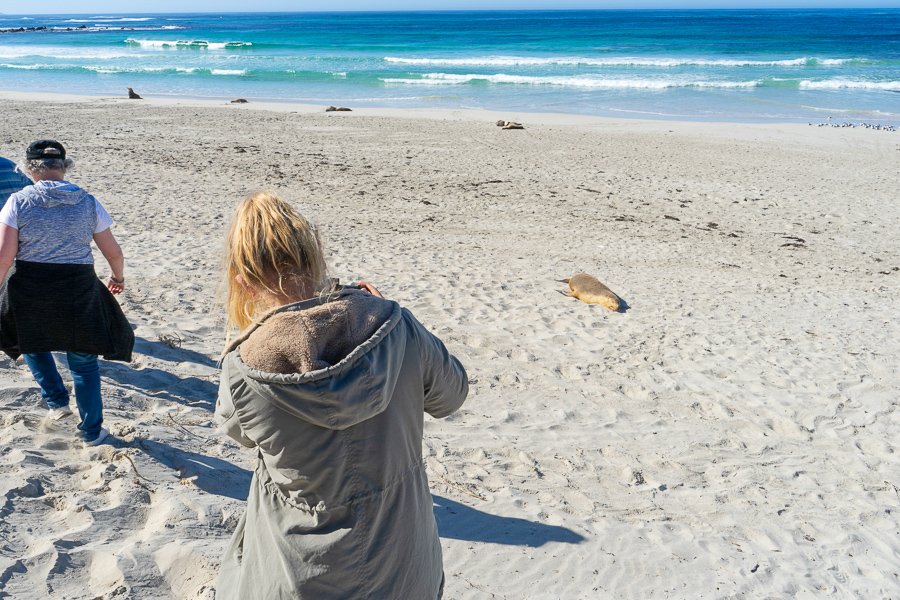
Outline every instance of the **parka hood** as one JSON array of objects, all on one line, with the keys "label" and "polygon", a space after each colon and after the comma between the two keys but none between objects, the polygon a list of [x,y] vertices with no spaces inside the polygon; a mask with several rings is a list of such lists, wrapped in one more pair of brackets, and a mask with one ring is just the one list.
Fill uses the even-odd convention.
[{"label": "parka hood", "polygon": [[358,290],[343,290],[332,300],[315,299],[279,307],[269,312],[230,345],[227,360],[231,360],[241,374],[248,389],[235,391],[257,393],[291,415],[325,428],[341,430],[383,413],[390,402],[405,354],[406,336],[394,331],[403,316],[398,304]]},{"label": "parka hood", "polygon": [[48,208],[52,208],[59,205],[73,205],[77,204],[90,196],[87,192],[76,185],[65,181],[40,181],[31,186],[23,190],[26,194],[29,202],[37,206]]}]

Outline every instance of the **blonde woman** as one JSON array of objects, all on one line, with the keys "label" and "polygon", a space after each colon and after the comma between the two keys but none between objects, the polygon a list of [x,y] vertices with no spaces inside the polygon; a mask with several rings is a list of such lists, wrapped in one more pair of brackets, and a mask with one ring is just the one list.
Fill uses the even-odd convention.
[{"label": "blonde woman", "polygon": [[444,590],[441,551],[422,454],[423,414],[441,418],[458,410],[468,393],[467,376],[461,364],[404,308],[380,297],[374,287],[361,282],[362,289],[331,289],[318,233],[303,217],[277,196],[260,193],[241,202],[228,233],[225,270],[229,326],[241,331],[225,350],[216,418],[224,431],[238,442],[259,452],[246,508],[223,559],[217,586],[217,600],[340,599],[438,599]]}]

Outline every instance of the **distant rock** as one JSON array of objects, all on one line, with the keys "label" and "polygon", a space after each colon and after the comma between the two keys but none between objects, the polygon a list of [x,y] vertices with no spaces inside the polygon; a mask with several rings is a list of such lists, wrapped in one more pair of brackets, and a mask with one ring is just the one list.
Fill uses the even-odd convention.
[{"label": "distant rock", "polygon": [[142,97],[135,92],[133,90],[130,86],[127,88],[129,100],[130,99],[142,99]]}]

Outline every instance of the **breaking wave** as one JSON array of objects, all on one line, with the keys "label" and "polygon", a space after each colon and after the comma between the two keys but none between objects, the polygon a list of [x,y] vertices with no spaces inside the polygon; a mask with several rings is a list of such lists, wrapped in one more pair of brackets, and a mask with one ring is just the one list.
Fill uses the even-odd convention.
[{"label": "breaking wave", "polygon": [[711,81],[680,79],[667,79],[607,78],[587,76],[567,76],[547,77],[521,76],[500,74],[492,75],[471,74],[461,75],[438,73],[424,74],[419,78],[381,78],[383,82],[389,84],[424,85],[454,85],[484,82],[506,84],[564,86],[576,87],[597,88],[663,89],[677,87],[740,88],[759,86],[760,81]]},{"label": "breaking wave", "polygon": [[762,66],[836,66],[850,63],[857,64],[867,64],[874,61],[862,58],[835,59],[805,58],[770,61],[748,60],[712,60],[688,58],[640,58],[632,57],[610,58],[560,57],[525,57],[497,56],[495,57],[448,58],[414,58],[384,57],[385,61],[390,63],[416,65],[469,66],[548,66],[552,65],[569,66],[636,66],[659,67],[698,66],[731,67]]},{"label": "breaking wave", "polygon": [[877,90],[900,91],[900,81],[866,81],[839,79],[831,79],[833,80],[813,81],[806,80],[798,82],[800,89],[831,90],[847,89],[864,90]]},{"label": "breaking wave", "polygon": [[191,49],[207,49],[211,50],[228,49],[235,49],[253,46],[252,42],[243,42],[239,41],[229,42],[211,42],[204,40],[141,40],[129,38],[124,41],[127,44],[144,48],[168,48]]},{"label": "breaking wave", "polygon": [[92,19],[70,19],[65,22],[85,23],[92,22],[140,22],[154,20],[154,17],[132,18],[99,17]]}]

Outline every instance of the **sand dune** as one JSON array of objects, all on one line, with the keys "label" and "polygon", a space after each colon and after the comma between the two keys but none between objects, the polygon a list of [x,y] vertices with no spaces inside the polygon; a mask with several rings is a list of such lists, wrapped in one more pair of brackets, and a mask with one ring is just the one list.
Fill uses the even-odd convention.
[{"label": "sand dune", "polygon": [[[465,363],[471,380],[471,396],[459,414],[426,423],[425,453],[445,556],[446,598],[877,598],[900,596],[898,366],[900,331],[896,302],[900,273],[897,132],[780,125],[621,121],[550,115],[367,110],[338,115],[302,107],[152,101],[139,104],[64,97],[24,103],[21,95],[3,94],[0,155],[16,159],[32,139],[58,137],[78,164],[71,178],[101,199],[115,220],[114,231],[126,253],[128,286],[121,302],[139,337],[133,364],[101,363],[106,420],[117,442],[86,451],[76,444],[73,420],[46,423],[38,390],[23,363],[0,358],[0,598],[213,598],[219,557],[242,511],[255,458],[218,434],[211,419],[218,381],[216,359],[222,347],[220,310],[215,304],[220,249],[231,210],[245,194],[271,188],[317,221],[325,233],[332,274],[347,282],[364,278],[413,311]],[[593,273],[625,302],[619,314],[560,295],[561,279],[581,272]],[[499,117],[526,123],[524,131],[504,131],[493,124]]]}]

